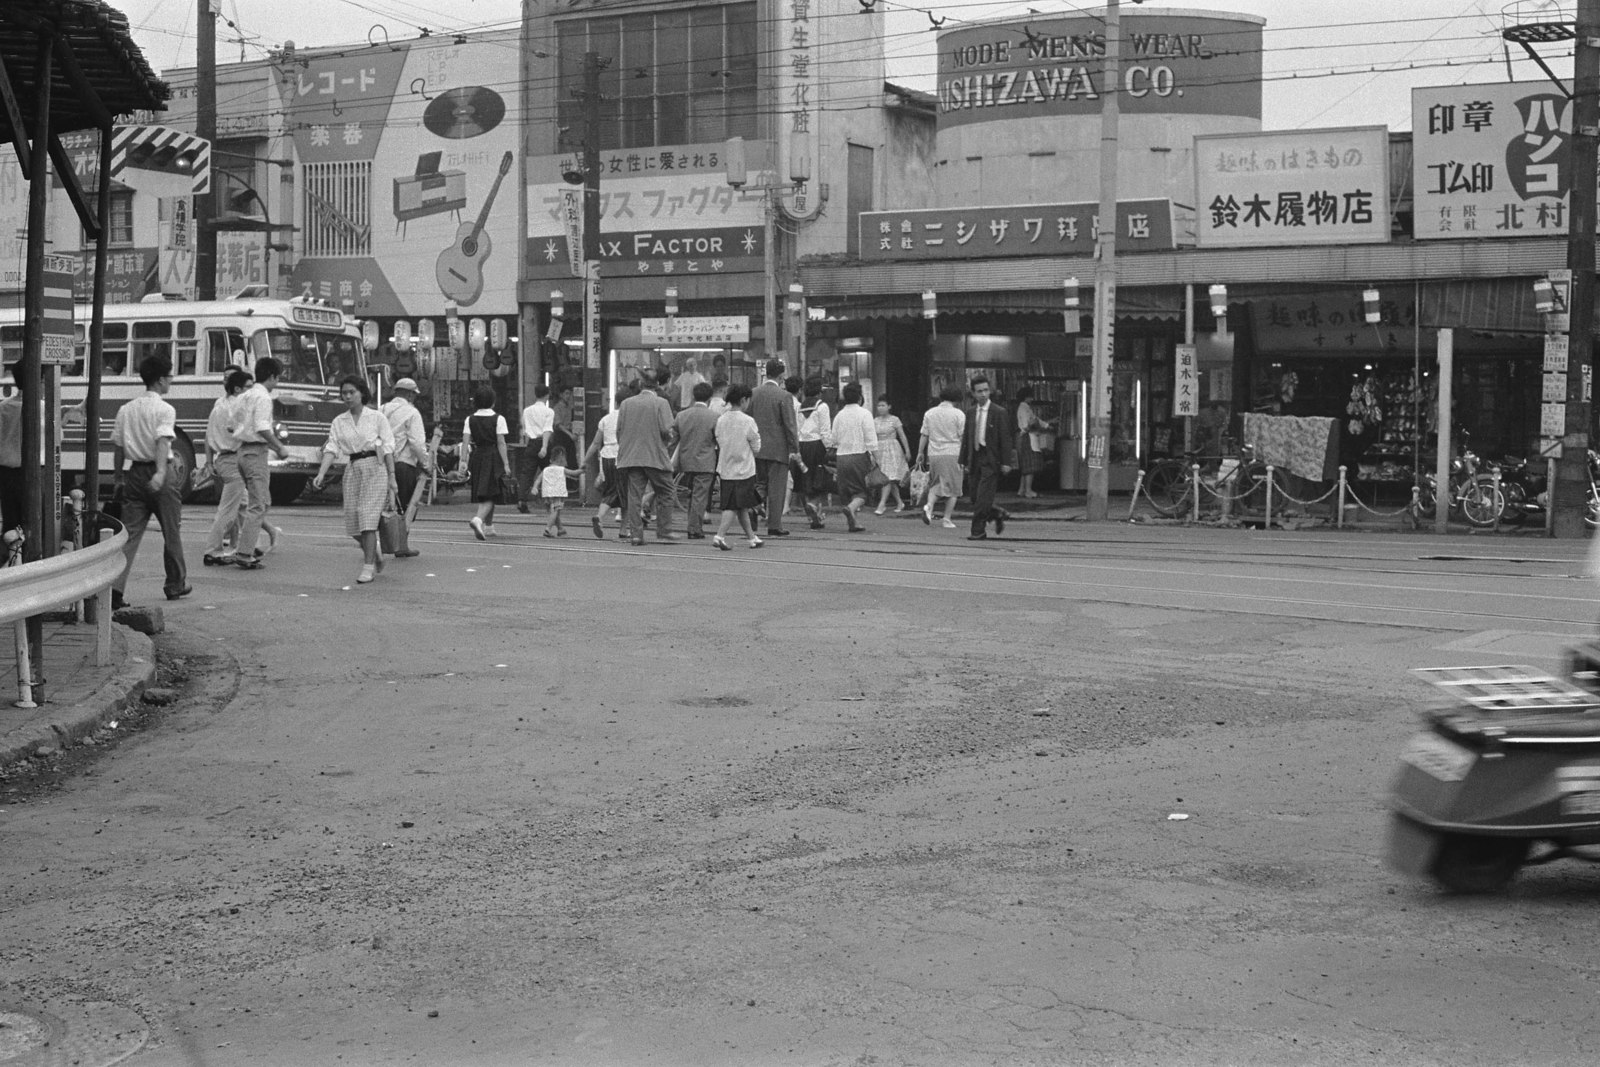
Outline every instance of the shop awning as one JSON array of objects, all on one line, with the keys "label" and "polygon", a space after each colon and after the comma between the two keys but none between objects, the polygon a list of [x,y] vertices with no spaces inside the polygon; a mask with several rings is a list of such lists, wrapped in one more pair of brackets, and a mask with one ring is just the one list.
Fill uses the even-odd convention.
[{"label": "shop awning", "polygon": [[[939,317],[990,313],[1007,314],[1061,314],[1064,308],[1062,293],[1034,290],[1004,290],[985,292],[940,292],[936,298]],[[811,304],[825,308],[828,320],[837,321],[877,318],[920,318],[924,314],[921,293],[886,294],[815,297]],[[1118,290],[1116,311],[1118,319],[1175,320],[1182,317],[1182,288],[1145,288],[1138,290]],[[1081,290],[1082,312],[1092,312],[1093,286],[1086,285]]]},{"label": "shop awning", "polygon": [[1418,322],[1425,328],[1450,328],[1517,335],[1538,336],[1545,332],[1545,317],[1534,308],[1533,277],[1510,277],[1504,278],[1433,281],[1422,283]]}]

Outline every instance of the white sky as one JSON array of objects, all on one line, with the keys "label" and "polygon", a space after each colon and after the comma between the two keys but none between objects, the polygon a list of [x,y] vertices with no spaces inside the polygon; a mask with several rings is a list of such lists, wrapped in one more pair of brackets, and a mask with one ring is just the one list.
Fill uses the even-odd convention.
[{"label": "white sky", "polygon": [[[1411,86],[1504,81],[1508,76],[1501,10],[1573,9],[1576,0],[1239,0],[1209,3],[1152,0],[1150,7],[1247,13],[1265,17],[1264,129],[1381,124],[1395,130],[1409,129]],[[218,62],[259,57],[288,38],[303,48],[364,42],[373,26],[382,24],[393,41],[416,37],[421,26],[436,33],[515,25],[520,16],[521,0],[218,0],[222,17],[236,26],[219,23]],[[1046,17],[1101,6],[1086,0],[1081,5],[1059,0],[876,0],[886,19],[890,79],[917,89],[933,91],[936,37],[929,16],[948,18],[947,25],[1035,12]],[[128,16],[137,41],[156,70],[194,65],[197,0],[110,0]],[[1518,45],[1511,46],[1512,73],[1518,82],[1544,78]],[[1570,47],[1544,46],[1540,52],[1559,74],[1571,76]],[[1123,12],[1141,10],[1124,0]]]}]

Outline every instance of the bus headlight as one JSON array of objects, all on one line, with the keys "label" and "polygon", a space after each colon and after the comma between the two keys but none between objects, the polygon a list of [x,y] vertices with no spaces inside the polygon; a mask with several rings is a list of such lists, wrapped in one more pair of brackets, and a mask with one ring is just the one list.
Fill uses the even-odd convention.
[{"label": "bus headlight", "polygon": [[273,431],[280,443],[288,444],[289,434],[285,424],[281,422],[274,424]]}]

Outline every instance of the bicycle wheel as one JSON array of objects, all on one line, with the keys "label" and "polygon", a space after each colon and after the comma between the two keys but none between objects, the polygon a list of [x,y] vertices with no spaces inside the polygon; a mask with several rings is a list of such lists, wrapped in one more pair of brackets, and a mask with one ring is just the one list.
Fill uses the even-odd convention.
[{"label": "bicycle wheel", "polygon": [[1469,524],[1478,527],[1492,527],[1500,518],[1506,508],[1506,499],[1503,491],[1497,488],[1492,478],[1485,476],[1479,476],[1463,488],[1460,504],[1463,516]]},{"label": "bicycle wheel", "polygon": [[1192,507],[1193,489],[1191,469],[1178,460],[1165,460],[1154,464],[1145,480],[1144,488],[1157,512],[1163,516],[1170,517],[1186,512]]}]

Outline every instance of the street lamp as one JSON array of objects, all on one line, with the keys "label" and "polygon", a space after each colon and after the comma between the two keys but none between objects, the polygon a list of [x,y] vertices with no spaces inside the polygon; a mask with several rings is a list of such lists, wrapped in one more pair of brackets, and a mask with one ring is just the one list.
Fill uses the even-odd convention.
[{"label": "street lamp", "polygon": [[736,136],[727,140],[724,149],[727,184],[736,190],[749,189],[763,194],[764,234],[764,298],[763,309],[767,358],[775,358],[777,337],[777,264],[776,255],[778,195],[803,187],[810,179],[808,154],[791,152],[791,172],[789,182],[768,181],[752,184],[748,182],[746,147],[744,137]]}]

